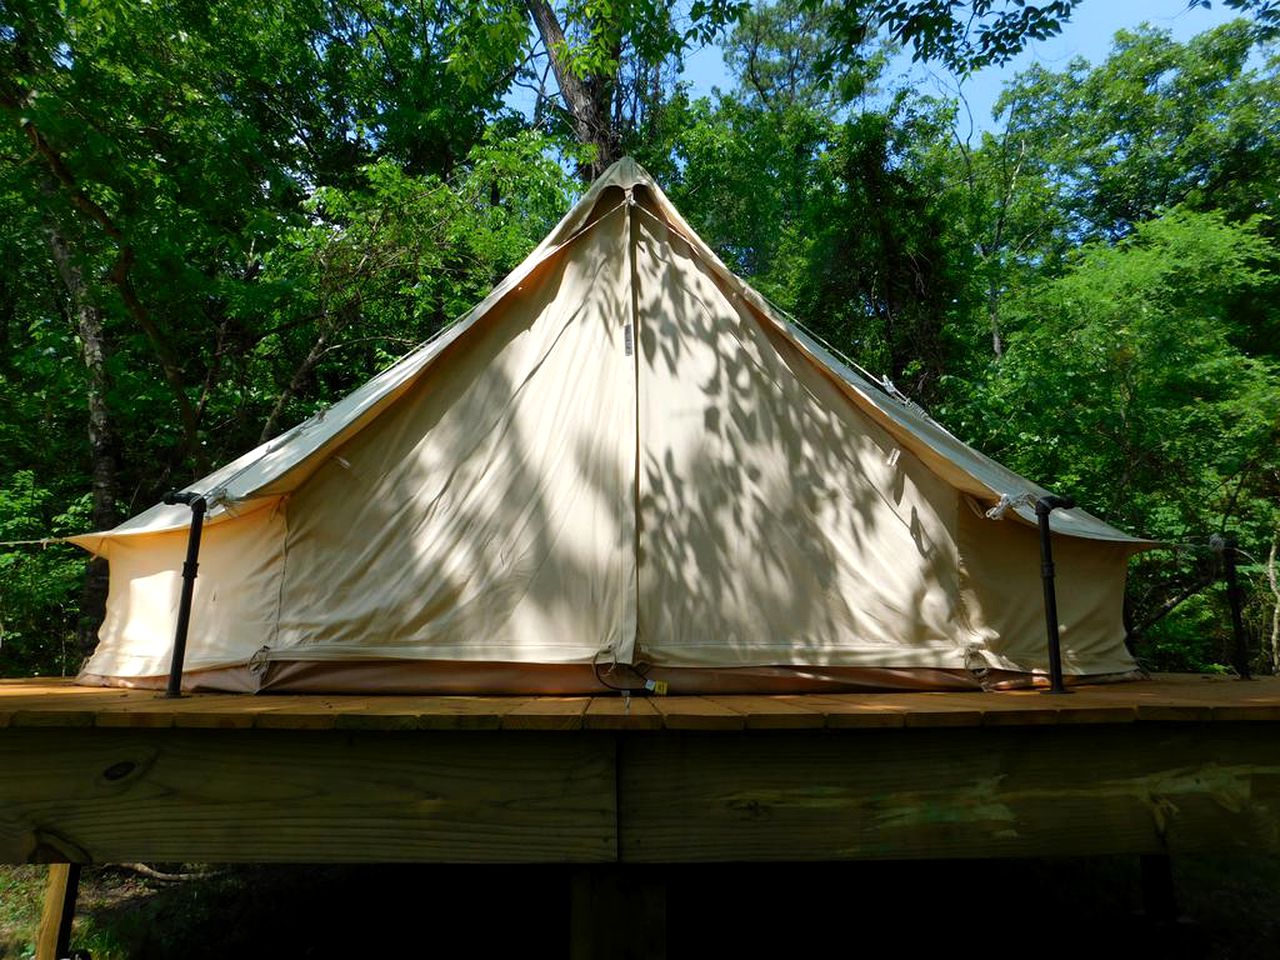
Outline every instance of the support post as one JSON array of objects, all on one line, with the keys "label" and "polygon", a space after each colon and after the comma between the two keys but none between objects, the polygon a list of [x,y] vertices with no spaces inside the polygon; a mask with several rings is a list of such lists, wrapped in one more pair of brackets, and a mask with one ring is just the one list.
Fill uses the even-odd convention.
[{"label": "support post", "polygon": [[78,891],[80,868],[79,864],[55,863],[49,866],[43,911],[36,939],[35,960],[62,960],[70,955],[70,939]]},{"label": "support post", "polygon": [[1065,687],[1062,668],[1058,618],[1056,602],[1055,569],[1052,554],[1050,515],[1054,509],[1071,509],[1076,505],[1072,497],[1052,496],[1041,497],[1035,504],[1040,536],[1041,564],[1050,673],[1050,693],[1061,694],[1069,692]]},{"label": "support post", "polygon": [[664,879],[653,871],[635,865],[597,864],[575,868],[570,878],[570,942],[569,957],[573,960],[663,960],[666,956],[666,932],[667,892]]},{"label": "support post", "polygon": [[191,521],[186,558],[182,570],[182,585],[168,682],[165,697],[176,698],[181,696],[181,684],[195,579],[197,575],[199,553],[203,522],[207,504],[206,500],[200,494],[171,492],[164,497],[165,504],[187,504],[191,510]]},{"label": "support post", "polygon": [[1178,913],[1170,857],[1166,854],[1141,855],[1140,860],[1143,907],[1148,920],[1157,924],[1171,924],[1177,921]]}]

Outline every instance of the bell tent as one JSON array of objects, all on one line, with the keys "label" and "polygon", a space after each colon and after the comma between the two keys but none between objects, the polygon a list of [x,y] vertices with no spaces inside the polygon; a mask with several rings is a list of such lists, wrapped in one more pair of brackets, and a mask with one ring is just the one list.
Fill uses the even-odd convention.
[{"label": "bell tent", "polygon": [[[209,506],[195,587],[183,685],[186,689],[577,693],[665,680],[672,692],[951,687],[1028,679],[1047,667],[1034,499],[1046,492],[965,445],[914,406],[848,367],[728,270],[634,160],[612,165],[533,253],[464,318],[336,404],[190,486]],[[161,687],[168,673],[190,518],[187,506],[160,504],[109,531],[74,538],[110,563],[110,594],[98,648],[80,674],[83,683]],[[1065,673],[1081,678],[1131,674],[1121,615],[1128,558],[1146,545],[1078,509],[1052,514]]]}]

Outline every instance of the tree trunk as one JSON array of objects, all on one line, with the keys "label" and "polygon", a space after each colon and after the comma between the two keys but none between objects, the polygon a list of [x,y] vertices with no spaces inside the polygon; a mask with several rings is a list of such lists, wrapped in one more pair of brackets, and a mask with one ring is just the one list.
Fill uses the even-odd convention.
[{"label": "tree trunk", "polygon": [[[115,525],[117,517],[118,444],[107,400],[110,388],[110,377],[107,365],[108,353],[101,309],[91,298],[80,267],[74,260],[65,236],[51,219],[46,219],[46,237],[55,266],[66,290],[87,373],[88,433],[91,466],[92,524],[98,530],[108,529]],[[95,646],[97,629],[104,616],[108,586],[107,561],[101,557],[90,561],[81,595],[80,614],[77,625],[77,644],[81,656],[88,656]]]},{"label": "tree trunk", "polygon": [[1273,596],[1273,603],[1270,634],[1270,648],[1272,672],[1280,675],[1280,577],[1277,573],[1277,556],[1280,551],[1280,530],[1278,530],[1272,541],[1268,557],[1267,572],[1268,585]]},{"label": "tree trunk", "polygon": [[596,147],[593,162],[581,166],[579,173],[588,182],[599,176],[617,157],[617,140],[609,120],[608,104],[611,98],[612,85],[604,82],[589,84],[575,73],[568,62],[566,41],[560,24],[548,0],[526,0],[526,5],[541,35],[576,137],[582,144]]},{"label": "tree trunk", "polygon": [[29,94],[21,92],[0,78],[0,106],[19,114],[19,126],[46,168],[42,178],[42,190],[49,195],[60,190],[73,207],[90,221],[97,224],[116,246],[117,256],[108,279],[116,286],[128,312],[145,334],[155,353],[167,382],[173,391],[186,443],[186,452],[201,474],[207,472],[209,462],[199,441],[197,413],[187,394],[180,360],[136,293],[132,280],[135,252],[120,227],[104,208],[90,197],[75,178],[63,157],[29,118],[21,116],[24,103]]},{"label": "tree trunk", "polygon": [[1002,359],[1003,353],[1003,341],[1000,327],[999,310],[999,290],[995,278],[991,277],[988,282],[987,301],[988,316],[991,333],[993,354],[996,360]]}]

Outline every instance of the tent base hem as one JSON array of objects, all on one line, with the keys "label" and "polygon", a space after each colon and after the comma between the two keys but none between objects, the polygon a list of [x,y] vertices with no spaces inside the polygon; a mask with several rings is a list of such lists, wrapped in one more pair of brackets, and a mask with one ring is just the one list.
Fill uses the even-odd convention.
[{"label": "tent base hem", "polygon": [[[240,666],[190,672],[183,676],[184,692],[355,694],[523,695],[601,695],[627,688],[638,691],[645,679],[665,681],[671,694],[767,694],[1015,689],[1048,686],[1045,676],[1004,670],[972,671],[956,669],[867,667],[808,667],[791,665],[715,668],[647,666],[642,673],[625,667],[598,670],[590,664],[556,664],[403,660],[333,661],[272,661],[264,670]],[[81,674],[76,681],[82,685],[161,690],[167,677],[127,677]],[[1103,683],[1143,679],[1141,671],[1067,677],[1068,684]]]}]

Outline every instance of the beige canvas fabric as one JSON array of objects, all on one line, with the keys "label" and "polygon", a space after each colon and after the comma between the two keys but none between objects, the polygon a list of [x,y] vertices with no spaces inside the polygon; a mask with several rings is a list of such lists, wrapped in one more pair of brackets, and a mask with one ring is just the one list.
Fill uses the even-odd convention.
[{"label": "beige canvas fabric", "polygon": [[[212,501],[192,612],[187,670],[238,688],[286,663],[314,664],[400,661],[511,664],[642,663],[661,667],[729,671],[765,667],[1036,671],[1045,669],[1038,549],[1030,500],[1044,491],[959,442],[930,418],[849,369],[729,272],[691,230],[644,171],[627,159],[610,169],[531,256],[467,317],[327,411],[191,486]],[[111,530],[75,539],[111,563],[111,591],[98,649],[83,671],[92,682],[135,681],[167,672],[189,511],[160,505]],[[1065,666],[1076,676],[1131,671],[1120,612],[1128,556],[1146,545],[1078,509],[1054,514]],[[983,512],[1004,503],[998,520]]]}]

